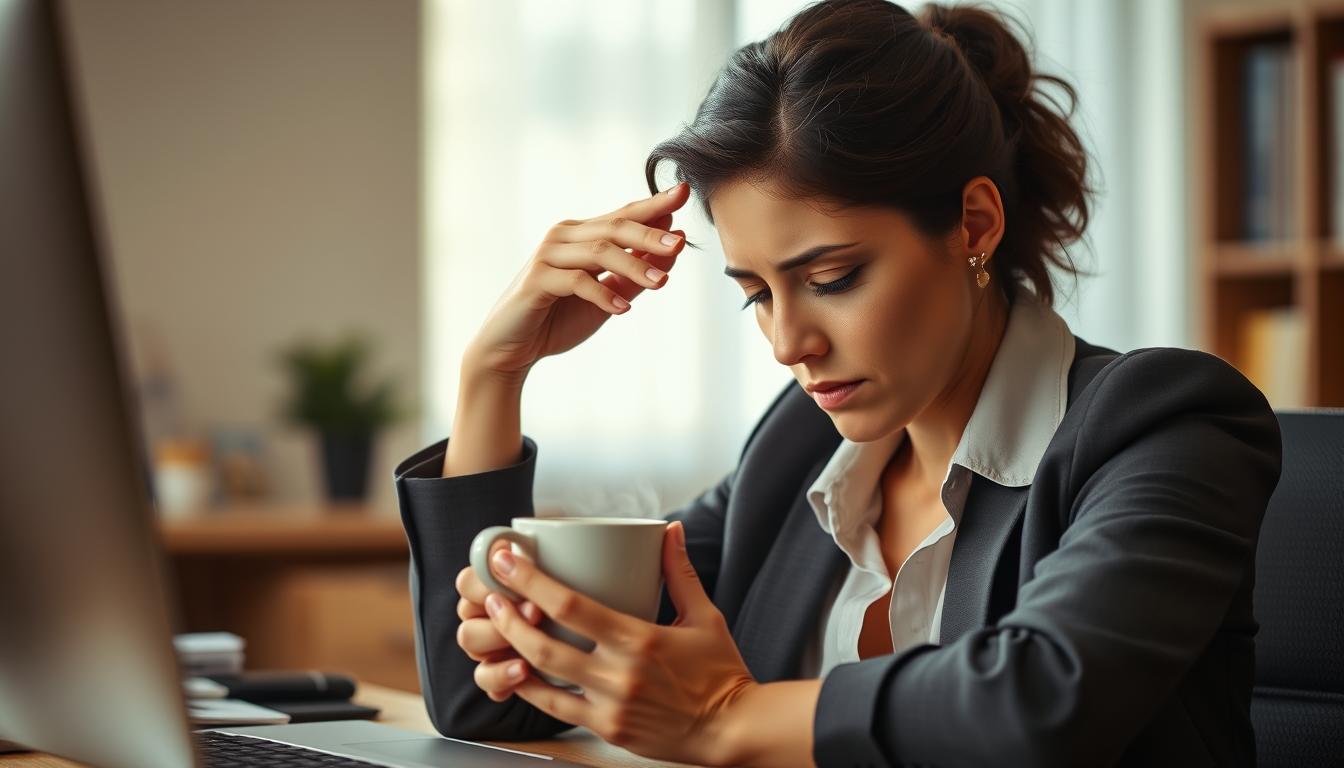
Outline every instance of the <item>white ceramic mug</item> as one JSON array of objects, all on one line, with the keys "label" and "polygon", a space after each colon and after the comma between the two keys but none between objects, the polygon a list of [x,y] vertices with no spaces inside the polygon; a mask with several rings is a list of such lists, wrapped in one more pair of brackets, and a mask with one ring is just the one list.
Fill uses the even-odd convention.
[{"label": "white ceramic mug", "polygon": [[[662,543],[667,521],[659,519],[605,517],[520,517],[511,519],[511,526],[495,526],[482,530],[473,540],[470,551],[471,564],[478,577],[489,590],[499,592],[518,603],[523,598],[497,582],[487,565],[488,556],[495,542],[502,539],[511,542],[513,551],[524,554],[542,571],[554,579],[608,607],[650,622],[656,621],[662,590]],[[595,642],[561,626],[544,616],[539,626],[547,634],[587,652],[595,646]],[[543,679],[554,685],[577,691],[577,686],[537,670]]]}]

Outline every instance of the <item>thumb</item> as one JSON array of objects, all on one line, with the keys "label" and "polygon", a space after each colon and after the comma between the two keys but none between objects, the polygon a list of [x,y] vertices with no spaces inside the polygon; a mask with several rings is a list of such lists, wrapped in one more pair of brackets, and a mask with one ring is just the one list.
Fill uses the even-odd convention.
[{"label": "thumb", "polygon": [[685,531],[681,521],[676,521],[667,526],[663,541],[663,565],[664,577],[670,598],[677,609],[681,621],[685,622],[700,614],[707,605],[712,605],[692,564],[685,546]]}]

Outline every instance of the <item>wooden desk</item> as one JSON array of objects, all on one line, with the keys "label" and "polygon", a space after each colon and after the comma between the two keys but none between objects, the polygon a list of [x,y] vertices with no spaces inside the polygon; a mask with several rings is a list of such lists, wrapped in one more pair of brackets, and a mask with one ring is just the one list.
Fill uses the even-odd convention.
[{"label": "wooden desk", "polygon": [[[607,743],[586,729],[574,729],[554,739],[518,742],[491,741],[486,743],[534,753],[542,753],[571,762],[603,768],[659,768],[685,765],[651,760]],[[378,722],[394,727],[431,734],[435,733],[419,695],[361,682],[355,702],[382,709]],[[0,768],[81,768],[80,764],[41,753],[20,753],[0,756]]]}]

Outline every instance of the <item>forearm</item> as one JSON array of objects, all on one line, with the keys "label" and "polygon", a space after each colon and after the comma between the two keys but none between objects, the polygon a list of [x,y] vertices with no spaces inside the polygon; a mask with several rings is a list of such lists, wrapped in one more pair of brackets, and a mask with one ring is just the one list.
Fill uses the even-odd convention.
[{"label": "forearm", "polygon": [[442,477],[452,477],[479,473],[511,465],[518,461],[522,449],[521,410],[522,379],[495,375],[474,365],[467,355],[461,370],[459,391],[451,438],[445,453]]},{"label": "forearm", "polygon": [[724,727],[721,737],[725,747],[724,764],[750,766],[754,768],[792,768],[796,766],[813,766],[813,723],[822,680],[810,679],[758,684],[748,689],[724,712]]}]

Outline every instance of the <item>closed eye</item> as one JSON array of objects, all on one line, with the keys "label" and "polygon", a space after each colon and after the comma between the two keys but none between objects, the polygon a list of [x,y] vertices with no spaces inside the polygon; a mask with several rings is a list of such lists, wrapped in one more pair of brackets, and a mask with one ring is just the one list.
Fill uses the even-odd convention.
[{"label": "closed eye", "polygon": [[[866,265],[859,265],[844,276],[832,282],[812,285],[813,293],[819,296],[833,294],[848,290]],[[766,289],[749,296],[740,309],[745,309],[755,303],[766,300],[770,291]]]}]

